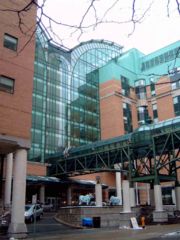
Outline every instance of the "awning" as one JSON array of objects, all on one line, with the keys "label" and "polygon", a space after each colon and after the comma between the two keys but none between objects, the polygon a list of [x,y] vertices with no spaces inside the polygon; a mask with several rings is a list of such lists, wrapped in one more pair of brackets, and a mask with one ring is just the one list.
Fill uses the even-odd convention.
[{"label": "awning", "polygon": [[35,184],[41,183],[48,184],[63,184],[68,182],[55,177],[41,176],[29,175],[31,176],[27,176],[26,178],[27,182]]},{"label": "awning", "polygon": [[[57,184],[76,185],[85,186],[94,188],[96,184],[96,181],[89,180],[73,179],[60,179],[55,177],[41,176],[30,175],[26,177],[27,183],[32,184]],[[102,188],[104,189],[108,187],[106,184],[102,184]]]}]

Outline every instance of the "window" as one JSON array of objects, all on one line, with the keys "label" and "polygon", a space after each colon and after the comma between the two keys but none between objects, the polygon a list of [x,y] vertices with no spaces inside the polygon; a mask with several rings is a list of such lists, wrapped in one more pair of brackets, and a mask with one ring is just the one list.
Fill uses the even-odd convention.
[{"label": "window", "polygon": [[142,63],[141,70],[142,71],[146,70],[145,69],[145,63]]},{"label": "window", "polygon": [[136,80],[135,85],[135,92],[139,100],[140,99],[146,99],[146,91],[145,80],[143,79],[138,79],[140,80]]},{"label": "window", "polygon": [[175,58],[176,56],[177,58],[180,54],[179,48],[178,48],[171,50],[162,54],[151,59],[147,61],[142,63],[141,70],[143,71],[153,67],[157,65],[159,65],[167,61],[169,61]]},{"label": "window", "polygon": [[144,86],[145,86],[145,80],[143,79],[138,79],[140,80],[136,80],[135,83],[135,87]]},{"label": "window", "polygon": [[121,82],[122,90],[122,94],[128,97],[130,93],[130,88],[129,81],[126,77],[122,76],[121,77]]},{"label": "window", "polygon": [[152,106],[153,110],[153,117],[156,122],[158,118],[157,104],[153,104]]},{"label": "window", "polygon": [[0,76],[0,91],[4,91],[6,92],[13,93],[14,91],[14,79],[3,76]]},{"label": "window", "polygon": [[150,64],[148,60],[147,62],[145,62],[146,69],[149,69],[150,68]]},{"label": "window", "polygon": [[139,106],[137,110],[138,116],[138,121],[139,125],[147,123],[149,119],[148,111],[146,106],[140,106],[140,108]]},{"label": "window", "polygon": [[155,82],[154,78],[151,77],[150,80],[150,86],[151,92],[151,96],[155,96],[156,95],[155,90]]},{"label": "window", "polygon": [[146,87],[144,86],[140,86],[135,88],[135,92],[139,100],[140,99],[146,99]]},{"label": "window", "polygon": [[173,98],[174,108],[175,116],[180,116],[180,96],[177,96]]},{"label": "window", "polygon": [[4,47],[8,48],[14,51],[18,50],[17,49],[18,39],[10,35],[5,33],[4,36]]},{"label": "window", "polygon": [[132,127],[132,118],[131,109],[131,105],[127,103],[123,103],[123,113],[124,127],[125,133],[127,133],[132,132],[133,128]]},{"label": "window", "polygon": [[171,82],[171,86],[172,90],[174,90],[180,88],[180,79],[179,81],[175,80],[177,81]]},{"label": "window", "polygon": [[176,82],[172,82],[171,84],[172,90],[174,90],[178,87],[177,86]]}]

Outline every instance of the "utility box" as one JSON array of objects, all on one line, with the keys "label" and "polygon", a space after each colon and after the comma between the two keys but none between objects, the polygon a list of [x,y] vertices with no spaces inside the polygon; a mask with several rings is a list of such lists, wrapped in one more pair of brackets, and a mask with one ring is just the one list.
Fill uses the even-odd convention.
[{"label": "utility box", "polygon": [[91,218],[85,217],[87,218],[83,218],[82,221],[82,226],[91,227],[93,227],[93,219]]},{"label": "utility box", "polygon": [[93,227],[96,228],[100,228],[101,226],[101,218],[99,217],[93,217]]}]

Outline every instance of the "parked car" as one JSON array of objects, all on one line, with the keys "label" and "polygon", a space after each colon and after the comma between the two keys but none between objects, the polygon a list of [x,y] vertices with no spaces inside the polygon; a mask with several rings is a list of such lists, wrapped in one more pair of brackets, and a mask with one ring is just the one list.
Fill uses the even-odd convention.
[{"label": "parked car", "polygon": [[11,215],[9,211],[7,211],[3,213],[0,217],[0,233],[6,233],[8,229],[10,223]]},{"label": "parked car", "polygon": [[47,203],[42,204],[43,210],[44,212],[53,211],[53,204],[51,204],[47,202]]},{"label": "parked car", "polygon": [[43,209],[40,204],[27,204],[29,205],[25,205],[25,211],[24,215],[25,217],[25,221],[32,222],[30,223],[34,222],[35,218],[37,219],[41,219],[41,218],[43,215]]}]

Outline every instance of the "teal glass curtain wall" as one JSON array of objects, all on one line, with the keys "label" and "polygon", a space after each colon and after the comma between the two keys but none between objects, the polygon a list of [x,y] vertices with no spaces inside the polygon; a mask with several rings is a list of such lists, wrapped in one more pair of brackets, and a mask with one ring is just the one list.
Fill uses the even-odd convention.
[{"label": "teal glass curtain wall", "polygon": [[32,109],[31,148],[29,151],[29,160],[34,161],[44,162],[46,154],[51,154],[62,151],[66,148],[74,147],[91,143],[100,139],[100,121],[99,98],[99,68],[113,58],[121,54],[121,46],[115,45],[111,43],[103,41],[92,41],[81,44],[74,49],[68,50],[57,46],[49,42],[44,32],[40,29],[37,33],[36,44],[34,70],[33,108]]}]

